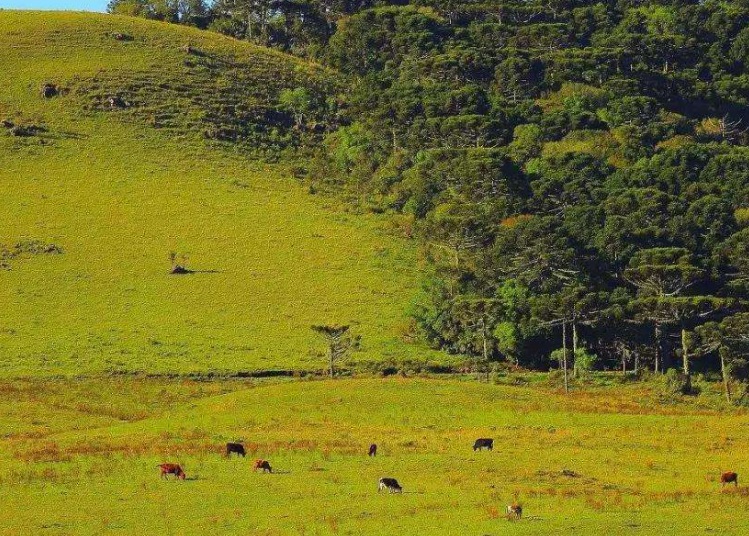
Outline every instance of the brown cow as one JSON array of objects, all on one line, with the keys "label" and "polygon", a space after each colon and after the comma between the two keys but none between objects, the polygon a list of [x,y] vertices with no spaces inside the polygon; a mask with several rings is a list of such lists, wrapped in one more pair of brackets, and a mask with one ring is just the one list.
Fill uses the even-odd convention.
[{"label": "brown cow", "polygon": [[183,470],[179,464],[171,463],[165,463],[159,465],[161,478],[167,478],[167,475],[172,474],[176,476],[176,478],[183,480],[185,479],[185,474]]},{"label": "brown cow", "polygon": [[254,461],[253,467],[253,471],[257,471],[258,469],[262,469],[263,473],[264,472],[272,473],[272,469],[268,461],[259,459]]},{"label": "brown cow", "polygon": [[368,456],[372,457],[376,456],[377,452],[377,445],[375,444],[371,444],[369,448]]},{"label": "brown cow", "polygon": [[734,483],[737,488],[738,484],[738,473],[729,471],[727,472],[723,472],[720,477],[720,481],[723,487],[729,483]]},{"label": "brown cow", "polygon": [[510,505],[508,505],[506,510],[507,514],[507,518],[510,520],[517,520],[521,519],[522,515],[522,507],[518,502],[514,502]]}]

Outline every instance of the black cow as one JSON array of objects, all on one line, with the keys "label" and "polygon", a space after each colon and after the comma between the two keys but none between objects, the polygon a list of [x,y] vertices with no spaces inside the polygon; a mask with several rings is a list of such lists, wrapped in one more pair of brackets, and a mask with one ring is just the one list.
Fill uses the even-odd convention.
[{"label": "black cow", "polygon": [[402,493],[402,488],[395,478],[391,478],[384,477],[379,480],[378,487],[378,493],[383,490],[387,489],[389,493]]},{"label": "black cow", "polygon": [[246,456],[246,452],[244,446],[240,443],[230,442],[226,444],[226,456],[229,457],[233,452],[244,457]]},{"label": "black cow", "polygon": [[368,454],[371,458],[372,457],[376,456],[377,452],[377,445],[375,444],[371,444],[369,448]]},{"label": "black cow", "polygon": [[493,450],[493,439],[489,438],[480,438],[475,441],[473,448],[474,452],[482,449]]}]

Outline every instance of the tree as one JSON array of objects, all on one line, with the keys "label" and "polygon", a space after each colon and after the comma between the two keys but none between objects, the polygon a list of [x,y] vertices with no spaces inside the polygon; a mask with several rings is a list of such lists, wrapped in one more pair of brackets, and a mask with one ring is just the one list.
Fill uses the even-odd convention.
[{"label": "tree", "polygon": [[638,251],[631,258],[629,264],[623,273],[623,279],[636,287],[640,296],[673,297],[681,294],[704,277],[704,270],[692,265],[691,256],[685,248],[652,248]]},{"label": "tree", "polygon": [[180,7],[179,0],[110,0],[107,6],[107,11],[113,14],[144,17],[150,19],[176,23],[180,21]]},{"label": "tree", "polygon": [[678,328],[680,332],[682,365],[683,372],[688,383],[691,375],[690,364],[690,349],[689,330],[705,322],[711,318],[728,312],[735,304],[735,300],[710,296],[690,296],[686,297],[660,296],[651,296],[634,300],[631,305],[637,315],[653,323],[656,327],[656,371],[658,371],[658,350],[661,343],[661,336],[664,329]]},{"label": "tree", "polygon": [[294,118],[295,126],[298,129],[302,129],[305,123],[305,117],[313,109],[312,97],[309,91],[303,87],[298,87],[293,89],[286,89],[281,92],[279,96],[279,103],[281,107],[291,112]]},{"label": "tree", "polygon": [[734,375],[741,370],[746,368],[749,361],[749,313],[740,313],[727,317],[720,322],[709,322],[697,328],[690,336],[696,351],[703,355],[717,351],[719,357],[725,397],[728,403],[732,402],[731,380]]},{"label": "tree", "polygon": [[177,9],[179,22],[183,24],[194,26],[205,29],[210,22],[211,16],[210,9],[205,0],[178,0]]},{"label": "tree", "polygon": [[346,325],[313,325],[312,330],[324,337],[328,345],[328,351],[327,351],[329,367],[329,374],[331,378],[334,377],[336,364],[347,356],[351,350],[357,347],[360,341],[360,337],[351,337],[349,333],[350,326]]},{"label": "tree", "polygon": [[[654,368],[657,373],[664,368],[661,360],[663,326],[690,317],[690,306],[694,305],[698,308],[708,302],[693,302],[689,300],[681,300],[676,297],[704,277],[704,271],[692,265],[689,253],[684,248],[654,248],[641,250],[634,254],[622,275],[623,279],[637,288],[638,298],[629,305],[637,319],[652,323],[654,332],[655,361]],[[685,352],[684,363],[685,374],[688,374],[688,359]]]},{"label": "tree", "polygon": [[148,0],[110,0],[107,6],[107,12],[113,14],[129,16],[136,16],[148,18],[152,18],[152,6]]}]

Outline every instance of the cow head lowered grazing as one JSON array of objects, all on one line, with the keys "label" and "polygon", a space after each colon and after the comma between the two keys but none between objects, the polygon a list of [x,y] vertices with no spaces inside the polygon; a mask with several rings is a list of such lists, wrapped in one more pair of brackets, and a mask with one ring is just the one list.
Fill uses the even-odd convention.
[{"label": "cow head lowered grazing", "polygon": [[402,488],[396,479],[384,477],[379,480],[378,487],[378,492],[386,490],[390,493],[402,493]]},{"label": "cow head lowered grazing", "polygon": [[493,439],[489,438],[480,438],[475,441],[473,448],[474,451],[485,449],[489,450],[493,450]]},{"label": "cow head lowered grazing", "polygon": [[272,473],[272,469],[268,461],[259,459],[254,461],[253,467],[253,471],[262,470],[262,472],[265,472]]},{"label": "cow head lowered grazing", "polygon": [[184,480],[186,475],[183,470],[179,464],[171,463],[163,463],[158,466],[160,469],[160,478],[167,478],[171,474],[175,475],[175,477],[179,479]]},{"label": "cow head lowered grazing", "polygon": [[226,456],[229,457],[233,452],[243,457],[247,455],[244,446],[240,443],[232,442],[226,443]]}]

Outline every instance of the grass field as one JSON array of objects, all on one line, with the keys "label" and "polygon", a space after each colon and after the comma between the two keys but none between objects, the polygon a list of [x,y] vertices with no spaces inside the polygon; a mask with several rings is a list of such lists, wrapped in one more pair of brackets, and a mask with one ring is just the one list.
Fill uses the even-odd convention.
[{"label": "grass field", "polygon": [[[418,284],[419,272],[413,245],[390,235],[385,219],[344,213],[329,200],[313,197],[290,176],[288,158],[272,164],[244,156],[231,145],[206,142],[193,119],[225,98],[237,98],[236,89],[216,79],[217,88],[184,86],[184,106],[156,93],[144,106],[120,112],[89,110],[91,86],[152,84],[180,90],[185,58],[180,48],[186,43],[251,74],[255,83],[246,92],[256,107],[273,108],[278,88],[330,78],[320,68],[274,52],[197,30],[135,19],[88,14],[0,12],[0,119],[43,126],[48,132],[29,138],[14,137],[0,127],[0,244],[10,247],[23,240],[58,246],[63,254],[17,255],[0,274],[0,377],[128,371],[159,373],[226,373],[272,369],[318,370],[324,367],[324,344],[309,328],[313,323],[347,323],[362,337],[362,349],[353,358],[371,360],[429,356],[401,341],[409,302]],[[188,276],[170,276],[168,254],[173,251],[189,256],[189,267],[198,272]],[[40,98],[39,88],[48,81],[70,91],[52,99]],[[146,116],[157,113],[168,127],[154,129]],[[122,31],[133,39],[121,43],[110,36]],[[205,104],[202,97],[215,94],[218,101]]]},{"label": "grass field", "polygon": [[[566,396],[552,389],[487,385],[472,381],[413,379],[206,383],[123,378],[103,380],[29,381],[3,385],[2,412],[7,415],[0,445],[1,491],[0,534],[338,534],[745,534],[749,527],[747,487],[719,489],[719,471],[732,469],[746,475],[749,464],[749,417],[744,413],[717,414],[685,404],[658,407],[653,394],[641,385],[589,390]],[[156,465],[164,461],[179,461],[188,473],[185,481],[160,481]],[[248,459],[226,459],[220,454],[225,441],[243,439],[249,451]],[[404,487],[404,495],[377,494],[376,483],[381,476],[396,477]],[[524,520],[512,523],[503,518],[505,506],[516,498],[524,505]],[[279,474],[253,474],[250,463],[255,457],[268,459]],[[494,437],[495,451],[474,453],[470,448],[475,437]],[[378,442],[381,454],[373,460],[365,455],[370,442]]]}]

